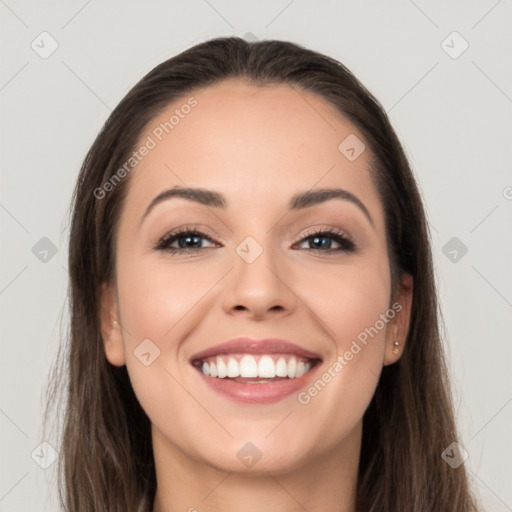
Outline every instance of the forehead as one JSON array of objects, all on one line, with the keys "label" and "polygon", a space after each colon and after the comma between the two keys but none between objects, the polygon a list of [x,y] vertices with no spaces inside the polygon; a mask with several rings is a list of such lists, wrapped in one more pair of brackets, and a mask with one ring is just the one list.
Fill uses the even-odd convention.
[{"label": "forehead", "polygon": [[375,209],[379,201],[369,173],[369,146],[352,162],[339,148],[345,139],[363,141],[363,136],[355,126],[322,97],[293,85],[281,84],[257,86],[238,80],[227,80],[208,87],[194,91],[169,105],[150,122],[140,139],[141,143],[150,139],[153,147],[132,172],[129,195],[135,195],[147,203],[165,188],[193,186],[211,189],[221,189],[228,198],[230,206],[246,208],[251,204],[264,198],[267,205],[287,202],[293,193],[319,187],[340,186],[357,195]]}]

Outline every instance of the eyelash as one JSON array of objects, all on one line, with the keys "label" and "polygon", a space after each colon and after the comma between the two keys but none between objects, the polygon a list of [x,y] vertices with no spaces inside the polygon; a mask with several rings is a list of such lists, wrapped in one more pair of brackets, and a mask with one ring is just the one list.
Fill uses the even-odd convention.
[{"label": "eyelash", "polygon": [[[186,235],[198,236],[207,240],[212,243],[216,243],[211,238],[204,233],[191,226],[187,226],[174,232],[169,233],[160,239],[155,248],[155,250],[167,252],[173,254],[188,252],[196,252],[204,248],[199,247],[185,248],[180,248],[170,247],[171,243]],[[338,253],[343,252],[348,253],[352,253],[356,251],[356,245],[343,233],[335,229],[327,229],[325,230],[317,230],[312,232],[306,233],[299,243],[315,238],[330,238],[339,244],[339,248],[331,250],[311,249],[304,249],[320,253]]]}]

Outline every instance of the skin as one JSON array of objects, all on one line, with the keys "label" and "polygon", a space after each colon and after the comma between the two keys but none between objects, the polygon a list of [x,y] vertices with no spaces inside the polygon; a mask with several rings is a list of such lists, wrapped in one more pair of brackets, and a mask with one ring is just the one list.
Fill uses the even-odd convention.
[{"label": "skin", "polygon": [[[358,129],[319,96],[281,84],[259,88],[231,79],[193,93],[199,104],[133,170],[118,228],[115,283],[102,287],[101,320],[106,357],[112,365],[126,365],[138,400],[150,419],[158,484],[154,512],[182,510],[215,511],[354,511],[363,415],[373,396],[382,367],[400,359],[409,325],[412,290],[411,276],[405,276],[398,295],[390,302],[391,286],[383,206],[369,174],[369,147],[352,163],[337,148],[350,133],[364,140]],[[403,307],[308,404],[299,404],[296,394],[269,405],[235,403],[211,390],[188,361],[193,354],[237,336],[285,338],[322,356],[318,377],[349,349],[352,341],[390,308],[394,300]],[[370,212],[373,226],[356,204],[336,198],[303,210],[286,212],[286,205],[293,194],[322,187],[340,187],[357,196]],[[200,205],[179,197],[159,203],[141,223],[141,218],[154,197],[173,186],[206,188],[226,195],[227,210]],[[203,239],[200,251],[175,255],[154,249],[161,237],[178,227],[192,224],[214,240]],[[332,252],[337,243],[320,253],[304,237],[318,228],[338,228],[356,244],[356,253]],[[240,257],[235,248],[249,235],[263,248],[263,253],[251,264]],[[148,337],[161,354],[147,367],[132,352]],[[242,464],[236,453],[249,441],[255,445],[263,456],[251,469]],[[185,103],[189,96],[167,107],[141,137],[141,141]],[[393,340],[401,342],[399,354],[393,353]]]}]

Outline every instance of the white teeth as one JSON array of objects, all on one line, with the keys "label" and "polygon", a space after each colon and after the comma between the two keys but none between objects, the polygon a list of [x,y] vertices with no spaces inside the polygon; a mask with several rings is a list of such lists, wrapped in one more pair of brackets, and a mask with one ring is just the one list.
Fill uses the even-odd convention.
[{"label": "white teeth", "polygon": [[277,377],[299,378],[310,370],[312,366],[311,362],[298,361],[295,356],[291,356],[287,362],[285,357],[281,356],[275,361],[271,355],[261,355],[258,362],[257,356],[246,354],[241,357],[217,356],[215,360],[204,361],[201,366],[202,373],[207,376],[219,378],[237,378],[235,377],[249,378],[272,379]]},{"label": "white teeth", "polygon": [[288,365],[288,377],[291,378],[295,378],[296,376],[297,366],[297,362],[296,358],[293,357],[289,360]]},{"label": "white teeth", "polygon": [[250,377],[258,377],[258,365],[255,360],[253,356],[249,355],[244,355],[240,362],[240,376],[245,378]]},{"label": "white teeth", "polygon": [[262,378],[274,378],[276,375],[275,369],[275,365],[273,359],[267,355],[263,355],[260,359],[258,366],[258,376]]},{"label": "white teeth", "polygon": [[306,373],[306,366],[304,362],[300,361],[299,363],[298,361],[296,375],[297,378],[302,376],[302,375]]},{"label": "white teeth", "polygon": [[234,378],[240,376],[240,366],[238,362],[234,358],[230,358],[228,361],[227,368],[227,377],[232,378]]},{"label": "white teeth", "polygon": [[218,377],[221,378],[225,378],[227,375],[227,370],[226,365],[221,357],[217,357],[217,367]]},{"label": "white teeth", "polygon": [[282,358],[279,358],[276,364],[276,376],[281,377],[287,377],[288,375],[288,369],[287,364],[284,358],[280,357]]}]

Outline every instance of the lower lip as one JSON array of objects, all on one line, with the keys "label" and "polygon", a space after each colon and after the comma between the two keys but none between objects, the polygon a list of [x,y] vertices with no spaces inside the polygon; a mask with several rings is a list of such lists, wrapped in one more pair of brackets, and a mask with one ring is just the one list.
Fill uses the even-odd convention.
[{"label": "lower lip", "polygon": [[223,379],[206,376],[199,370],[195,369],[206,384],[216,392],[231,400],[242,403],[263,404],[275,403],[284,399],[294,394],[298,394],[301,389],[304,388],[314,375],[320,364],[316,364],[309,372],[298,378],[279,380],[274,382],[258,383],[241,383],[228,378]]}]

